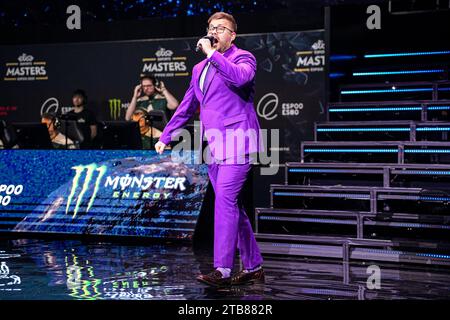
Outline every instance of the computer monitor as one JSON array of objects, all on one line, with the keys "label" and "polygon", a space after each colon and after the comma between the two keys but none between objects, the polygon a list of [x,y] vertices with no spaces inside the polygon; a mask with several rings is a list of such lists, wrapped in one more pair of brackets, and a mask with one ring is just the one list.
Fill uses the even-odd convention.
[{"label": "computer monitor", "polygon": [[103,138],[102,149],[142,149],[142,144],[139,126],[138,122],[122,121],[109,121],[105,122],[101,122],[101,126]]},{"label": "computer monitor", "polygon": [[168,122],[167,117],[165,112],[160,110],[152,110],[148,112],[148,117],[147,117],[152,127],[153,127],[161,131],[163,131]]},{"label": "computer monitor", "polygon": [[17,144],[20,149],[54,149],[48,132],[47,126],[45,124],[38,122],[24,122],[22,123],[13,123],[14,132],[16,136]]},{"label": "computer monitor", "polygon": [[69,138],[73,141],[79,143],[83,143],[83,142],[85,138],[83,134],[83,130],[79,123],[75,120],[67,120],[63,118],[60,118],[60,126],[58,129],[62,134]]}]

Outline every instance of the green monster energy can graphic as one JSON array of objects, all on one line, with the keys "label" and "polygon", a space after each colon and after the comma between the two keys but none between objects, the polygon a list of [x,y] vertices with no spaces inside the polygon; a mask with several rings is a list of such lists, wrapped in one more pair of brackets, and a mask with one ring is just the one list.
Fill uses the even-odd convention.
[{"label": "green monster energy can graphic", "polygon": [[119,119],[120,115],[121,107],[122,103],[120,99],[109,99],[109,105],[110,115],[111,119],[115,120]]},{"label": "green monster energy can graphic", "polygon": [[[75,218],[79,210],[81,204],[85,195],[88,190],[92,180],[95,172],[98,172],[98,174],[94,184],[94,189],[85,212],[88,212],[92,206],[94,202],[100,186],[100,182],[102,178],[106,172],[107,168],[106,166],[98,166],[95,164],[91,164],[87,165],[82,165],[71,167],[76,171],[75,176],[72,181],[72,188],[67,200],[66,210],[66,214],[68,213],[71,205],[75,195],[81,185],[81,189],[76,200],[75,207],[73,211],[73,218]],[[84,182],[80,181],[83,172],[87,171],[84,178]]]}]

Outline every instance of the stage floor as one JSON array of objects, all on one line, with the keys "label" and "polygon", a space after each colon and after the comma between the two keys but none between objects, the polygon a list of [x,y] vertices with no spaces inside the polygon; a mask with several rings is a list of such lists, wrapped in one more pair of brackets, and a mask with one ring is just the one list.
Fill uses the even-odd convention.
[{"label": "stage floor", "polygon": [[120,244],[116,242],[88,242],[76,240],[4,239],[0,240],[0,299],[45,299],[56,300],[79,299],[122,299],[127,300],[150,299],[230,299],[234,300],[285,299],[349,299],[353,300],[374,299],[450,299],[450,269],[378,264],[381,269],[381,289],[367,289],[367,267],[373,263],[354,263],[345,266],[340,261],[309,259],[284,259],[265,256],[266,284],[217,289],[208,287],[196,281],[195,276],[200,272],[210,271],[212,258],[210,252],[204,250],[194,251],[191,247],[172,244]]}]

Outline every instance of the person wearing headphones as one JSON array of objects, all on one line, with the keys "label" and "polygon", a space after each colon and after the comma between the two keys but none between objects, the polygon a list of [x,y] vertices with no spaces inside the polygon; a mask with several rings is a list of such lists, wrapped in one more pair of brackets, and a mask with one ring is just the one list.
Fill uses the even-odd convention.
[{"label": "person wearing headphones", "polygon": [[147,111],[141,109],[137,109],[133,114],[131,120],[135,122],[138,122],[141,135],[143,149],[154,149],[154,146],[159,139],[162,132],[155,127],[151,127],[148,117],[149,115]]},{"label": "person wearing headphones", "polygon": [[66,114],[69,118],[75,120],[80,126],[81,132],[82,130],[84,140],[80,145],[81,149],[88,149],[93,147],[93,141],[97,135],[97,123],[95,115],[92,111],[86,108],[87,102],[87,96],[85,92],[80,89],[76,89],[72,95],[72,100],[73,110]]},{"label": "person wearing headphones", "polygon": [[141,109],[149,112],[153,110],[159,110],[164,112],[169,120],[170,118],[169,111],[176,110],[179,104],[178,100],[173,96],[165,86],[163,81],[158,81],[152,74],[145,74],[140,77],[140,84],[135,87],[132,99],[127,109],[125,120],[130,121],[135,110]]},{"label": "person wearing headphones", "polygon": [[[142,145],[142,149],[148,150],[152,149],[153,151],[155,148],[155,144],[157,143],[162,132],[156,128],[150,126],[149,115],[147,111],[139,109],[134,112],[132,118],[131,116],[131,121],[138,122],[139,124],[139,130],[141,133]],[[170,146],[167,146],[166,149],[170,149]]]},{"label": "person wearing headphones", "polygon": [[55,114],[49,113],[44,113],[41,117],[41,123],[45,124],[47,127],[52,144],[55,149],[65,149],[67,144],[67,149],[76,149],[74,142],[63,134],[59,132],[58,128],[59,126],[59,122]]}]

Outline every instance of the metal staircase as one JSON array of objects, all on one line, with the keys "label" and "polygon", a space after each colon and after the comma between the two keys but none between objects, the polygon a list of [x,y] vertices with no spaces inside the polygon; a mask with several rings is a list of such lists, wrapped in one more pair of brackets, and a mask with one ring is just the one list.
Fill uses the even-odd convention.
[{"label": "metal staircase", "polygon": [[[352,70],[346,84],[338,87],[339,102],[327,104],[327,121],[315,124],[314,141],[302,141],[300,162],[286,163],[284,184],[270,185],[270,208],[256,208],[256,236],[263,254],[295,256],[306,256],[353,260],[385,261],[404,263],[443,265],[450,266],[450,95],[450,83],[448,79],[450,51],[436,51],[434,63],[432,53],[364,55],[365,67]],[[413,59],[415,63],[425,58],[425,63],[412,66],[407,62]],[[402,67],[403,58],[407,67]]]}]

